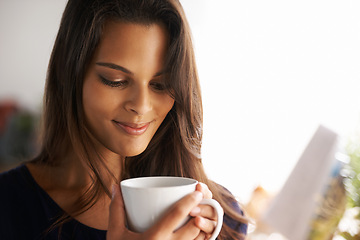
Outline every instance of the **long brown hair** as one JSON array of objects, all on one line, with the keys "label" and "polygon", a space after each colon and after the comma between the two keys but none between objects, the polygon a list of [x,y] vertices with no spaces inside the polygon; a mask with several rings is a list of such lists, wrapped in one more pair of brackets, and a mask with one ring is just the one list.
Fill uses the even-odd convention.
[{"label": "long brown hair", "polygon": [[[170,44],[167,55],[166,64],[169,76],[166,83],[169,93],[175,98],[175,103],[144,152],[137,156],[126,158],[123,164],[121,179],[143,176],[162,175],[182,176],[196,179],[208,185],[214,197],[223,207],[226,214],[237,221],[247,223],[246,219],[239,213],[233,210],[235,199],[222,188],[207,178],[201,161],[202,121],[202,107],[201,94],[190,31],[184,12],[178,0],[69,0],[64,12],[49,64],[44,100],[44,127],[41,152],[33,162],[41,164],[57,165],[63,151],[72,148],[75,152],[78,158],[90,167],[93,183],[78,201],[73,210],[70,214],[74,216],[88,210],[103,193],[110,194],[104,183],[100,169],[106,167],[103,159],[95,150],[85,123],[82,100],[82,89],[85,73],[94,52],[100,40],[104,23],[109,20],[129,22],[147,25],[157,23],[165,24],[170,36]],[[239,239],[243,237],[224,224],[219,239]],[[62,217],[59,223],[67,219]],[[116,175],[107,169],[112,176]]]}]

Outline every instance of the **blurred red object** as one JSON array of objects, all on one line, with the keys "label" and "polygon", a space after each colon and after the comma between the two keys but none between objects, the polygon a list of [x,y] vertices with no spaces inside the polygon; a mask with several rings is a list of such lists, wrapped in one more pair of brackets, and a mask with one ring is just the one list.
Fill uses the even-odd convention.
[{"label": "blurred red object", "polygon": [[6,128],[8,120],[12,115],[18,111],[18,104],[13,100],[4,100],[0,102],[0,135],[2,135],[2,134]]}]

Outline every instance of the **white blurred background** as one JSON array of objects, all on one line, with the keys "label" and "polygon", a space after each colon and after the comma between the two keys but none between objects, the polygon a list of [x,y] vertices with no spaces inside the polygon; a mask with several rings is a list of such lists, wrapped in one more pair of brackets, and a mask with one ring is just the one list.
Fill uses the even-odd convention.
[{"label": "white blurred background", "polygon": [[[267,190],[275,192],[281,188],[318,125],[322,124],[333,130],[346,139],[355,130],[360,118],[360,2],[355,0],[304,0],[300,1],[270,0],[181,0],[192,29],[198,67],[203,93],[204,119],[203,161],[209,177],[225,186],[244,202],[248,201],[252,190],[258,185],[262,185]],[[47,64],[66,0],[0,0],[0,100],[15,98],[23,107],[36,111],[40,111]]]}]

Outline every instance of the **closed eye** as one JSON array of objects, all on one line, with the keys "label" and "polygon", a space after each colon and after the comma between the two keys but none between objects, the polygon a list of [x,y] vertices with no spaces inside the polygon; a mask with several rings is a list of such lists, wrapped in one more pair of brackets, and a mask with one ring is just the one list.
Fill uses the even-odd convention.
[{"label": "closed eye", "polygon": [[166,86],[162,83],[158,82],[151,82],[150,85],[155,91],[161,91],[161,92],[165,90],[166,90]]},{"label": "closed eye", "polygon": [[99,77],[102,83],[105,85],[112,87],[125,87],[128,83],[128,81],[126,80],[112,81],[107,79],[100,75],[99,76]]}]

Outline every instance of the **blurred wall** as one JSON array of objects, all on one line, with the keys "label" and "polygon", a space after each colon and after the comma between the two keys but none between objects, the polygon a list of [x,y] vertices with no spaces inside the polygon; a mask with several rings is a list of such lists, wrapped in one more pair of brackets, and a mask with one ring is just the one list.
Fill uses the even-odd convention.
[{"label": "blurred wall", "polygon": [[11,98],[15,98],[22,105],[33,110],[38,110],[41,106],[42,98],[47,66],[53,43],[55,39],[60,20],[66,1],[64,0],[33,0],[29,1],[19,0],[0,0],[0,99]]}]

